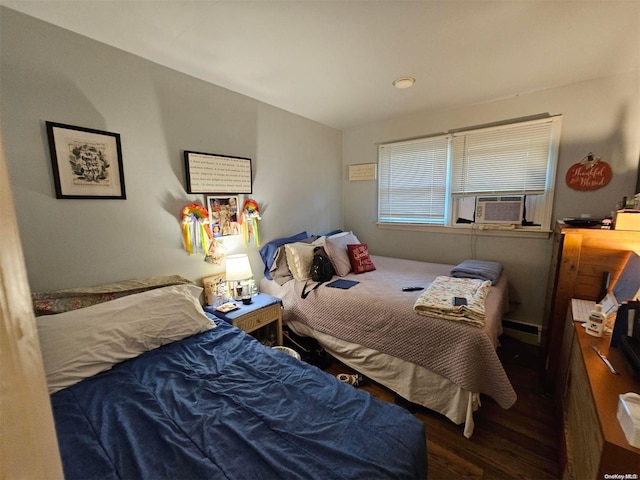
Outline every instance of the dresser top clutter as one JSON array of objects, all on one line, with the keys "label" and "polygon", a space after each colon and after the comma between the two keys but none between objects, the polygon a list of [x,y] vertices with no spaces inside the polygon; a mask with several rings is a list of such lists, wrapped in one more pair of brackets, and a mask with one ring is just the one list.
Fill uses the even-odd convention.
[{"label": "dresser top clutter", "polygon": [[[620,411],[621,395],[640,391],[638,385],[625,367],[622,355],[617,349],[609,346],[609,338],[587,335],[582,325],[571,318],[567,318],[565,341],[563,344],[569,352],[567,366],[561,370],[566,371],[564,389],[560,396],[563,409],[564,442],[566,457],[562,463],[566,465],[564,478],[587,479],[618,478],[636,478],[640,471],[640,449],[631,445],[622,426],[619,415]],[[618,373],[613,374],[594,350],[594,346],[604,354]]]},{"label": "dresser top clutter", "polygon": [[640,232],[620,230],[609,230],[598,228],[581,228],[567,226],[564,222],[558,221],[554,230],[552,259],[550,265],[547,292],[544,311],[544,316],[546,323],[544,345],[547,350],[547,365],[545,379],[545,388],[550,391],[556,390],[557,382],[562,380],[557,378],[559,359],[561,353],[562,339],[566,315],[572,298],[597,301],[601,294],[603,275],[608,272],[611,282],[614,286],[633,251],[640,254]]},{"label": "dresser top clutter", "polygon": [[[566,462],[575,477],[596,478],[599,473],[614,471],[611,462],[621,465],[638,465],[631,474],[640,472],[640,450],[629,444],[616,417],[619,395],[628,392],[640,393],[640,383],[633,379],[621,352],[609,345],[609,336],[598,338],[587,335],[579,322],[573,322],[572,299],[598,301],[602,298],[604,279],[609,278],[610,287],[614,288],[634,252],[640,254],[640,232],[631,230],[605,229],[598,227],[581,228],[558,221],[554,229],[553,248],[544,313],[546,324],[543,344],[546,348],[547,362],[544,380],[546,390],[555,394],[558,417],[564,419]],[[613,375],[593,349],[595,344],[609,359],[620,375]]]}]

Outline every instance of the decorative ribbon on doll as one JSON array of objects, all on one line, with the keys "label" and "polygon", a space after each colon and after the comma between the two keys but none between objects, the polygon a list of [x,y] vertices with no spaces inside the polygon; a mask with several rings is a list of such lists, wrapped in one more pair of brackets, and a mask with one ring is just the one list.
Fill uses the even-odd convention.
[{"label": "decorative ribbon on doll", "polygon": [[183,238],[186,249],[190,256],[195,253],[205,253],[209,251],[210,244],[213,239],[213,235],[210,228],[209,221],[209,213],[205,206],[197,203],[191,203],[183,208],[181,222],[182,224]]},{"label": "decorative ribbon on doll", "polygon": [[260,246],[258,226],[258,221],[262,219],[260,218],[259,207],[256,201],[252,199],[249,199],[244,202],[241,217],[242,230],[244,245],[247,246],[249,242],[249,238],[252,237],[256,246]]}]

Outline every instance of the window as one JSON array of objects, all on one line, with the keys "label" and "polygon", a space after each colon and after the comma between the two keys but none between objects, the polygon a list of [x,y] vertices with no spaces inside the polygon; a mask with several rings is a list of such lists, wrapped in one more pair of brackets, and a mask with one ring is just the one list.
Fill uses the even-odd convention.
[{"label": "window", "polygon": [[[492,196],[524,195],[525,200],[524,220],[518,224],[519,229],[550,230],[554,186],[561,121],[561,115],[538,120],[507,124],[494,127],[457,131],[450,134],[379,145],[379,157],[378,222],[382,224],[413,224],[451,226],[469,225],[474,223],[476,196]],[[492,228],[484,224],[483,228]]]},{"label": "window", "polygon": [[440,137],[383,145],[379,146],[379,222],[425,223],[440,224],[444,223],[445,207],[448,195],[446,191],[447,173],[448,137]]}]

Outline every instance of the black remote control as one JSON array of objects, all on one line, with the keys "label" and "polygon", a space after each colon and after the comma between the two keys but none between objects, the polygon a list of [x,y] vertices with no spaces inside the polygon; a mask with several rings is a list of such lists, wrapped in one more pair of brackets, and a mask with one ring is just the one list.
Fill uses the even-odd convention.
[{"label": "black remote control", "polygon": [[414,291],[422,290],[425,288],[423,287],[414,286],[410,287],[404,287],[403,286],[402,291],[409,291],[407,292]]}]

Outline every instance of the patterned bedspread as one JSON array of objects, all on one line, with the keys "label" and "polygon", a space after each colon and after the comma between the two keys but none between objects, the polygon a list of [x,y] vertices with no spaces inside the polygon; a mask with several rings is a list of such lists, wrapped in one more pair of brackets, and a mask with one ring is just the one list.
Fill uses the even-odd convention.
[{"label": "patterned bedspread", "polygon": [[422,315],[415,312],[413,308],[422,291],[402,292],[402,286],[428,286],[439,276],[446,276],[453,266],[376,256],[371,256],[377,270],[357,275],[351,274],[343,277],[360,282],[355,286],[346,290],[323,285],[305,299],[300,298],[304,282],[292,280],[281,286],[273,281],[261,279],[261,291],[282,298],[284,307],[283,321],[296,320],[335,337],[385,353],[422,366],[447,378],[464,389],[489,395],[503,408],[509,408],[516,401],[516,395],[497,355],[498,337],[502,332],[501,319],[508,305],[508,284],[504,274],[486,297],[484,325],[480,327]]}]

